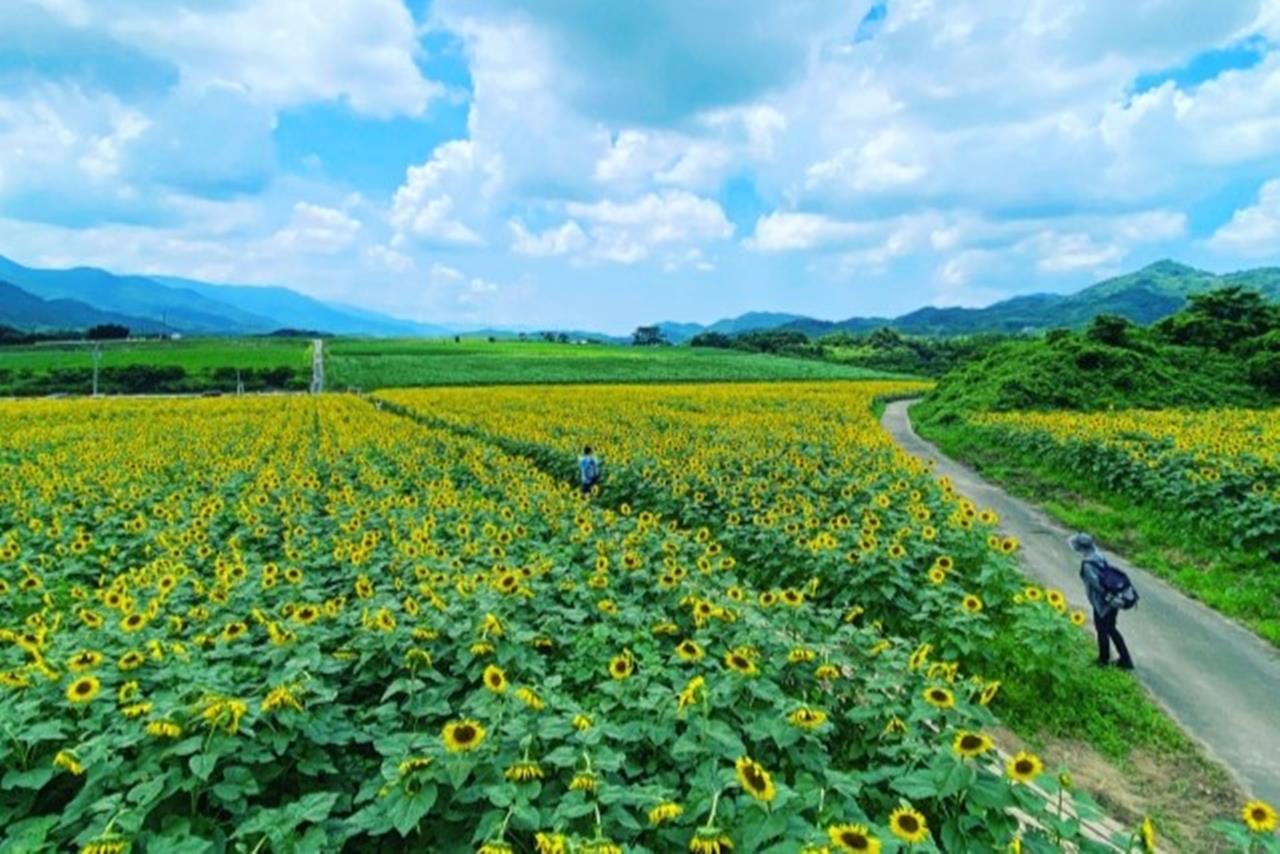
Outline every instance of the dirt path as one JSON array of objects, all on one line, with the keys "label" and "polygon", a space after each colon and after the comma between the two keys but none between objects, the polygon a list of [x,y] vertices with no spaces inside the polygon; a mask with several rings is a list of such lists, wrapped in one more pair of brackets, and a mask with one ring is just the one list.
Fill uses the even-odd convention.
[{"label": "dirt path", "polygon": [[[1142,598],[1136,610],[1121,614],[1120,627],[1137,664],[1136,675],[1187,733],[1201,742],[1214,757],[1237,776],[1244,790],[1273,804],[1280,803],[1280,654],[1248,631],[1178,591],[1160,579],[1108,552],[1108,558],[1129,573]],[[889,403],[881,422],[903,449],[913,455],[934,462],[936,473],[949,476],[958,490],[983,507],[989,507],[1001,515],[1000,527],[1021,540],[1020,559],[1026,574],[1042,584],[1063,589],[1072,605],[1089,609],[1078,574],[1079,560],[1065,543],[1070,532],[1037,509],[983,480],[976,472],[949,459],[914,432],[906,411],[912,400]]]},{"label": "dirt path", "polygon": [[323,339],[318,338],[313,340],[313,351],[312,378],[310,388],[311,393],[320,393],[324,391],[324,381],[325,377],[323,355]]}]

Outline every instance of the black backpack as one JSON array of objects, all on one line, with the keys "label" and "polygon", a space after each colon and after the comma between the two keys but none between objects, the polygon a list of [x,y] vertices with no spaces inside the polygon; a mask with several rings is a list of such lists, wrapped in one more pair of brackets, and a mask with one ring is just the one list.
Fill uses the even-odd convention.
[{"label": "black backpack", "polygon": [[1136,606],[1139,600],[1139,595],[1127,574],[1118,568],[1112,565],[1102,556],[1092,561],[1097,568],[1099,581],[1106,601],[1122,610],[1129,610]]}]

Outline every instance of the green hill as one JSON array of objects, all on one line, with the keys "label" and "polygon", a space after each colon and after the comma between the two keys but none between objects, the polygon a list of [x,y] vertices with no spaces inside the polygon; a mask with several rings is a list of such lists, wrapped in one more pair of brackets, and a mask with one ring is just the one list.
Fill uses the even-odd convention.
[{"label": "green hill", "polygon": [[81,330],[100,324],[119,324],[128,327],[132,332],[153,333],[167,333],[173,330],[163,324],[119,313],[102,311],[78,300],[68,299],[44,300],[4,281],[0,281],[0,325],[34,331]]}]

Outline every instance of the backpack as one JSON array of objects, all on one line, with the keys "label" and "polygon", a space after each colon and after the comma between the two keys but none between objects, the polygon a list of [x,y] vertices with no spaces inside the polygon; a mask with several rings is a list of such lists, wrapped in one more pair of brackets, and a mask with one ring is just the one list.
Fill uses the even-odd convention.
[{"label": "backpack", "polygon": [[1129,610],[1136,606],[1139,600],[1139,595],[1127,574],[1118,568],[1112,565],[1104,558],[1093,561],[1098,571],[1099,583],[1107,602],[1122,610]]}]

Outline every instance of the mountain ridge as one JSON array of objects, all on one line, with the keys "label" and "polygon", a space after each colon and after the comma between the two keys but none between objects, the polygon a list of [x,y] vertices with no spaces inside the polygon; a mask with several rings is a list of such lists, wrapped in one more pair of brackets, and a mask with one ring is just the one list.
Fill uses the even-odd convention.
[{"label": "mountain ridge", "polygon": [[[792,315],[793,319],[773,325],[759,324],[735,331],[785,330],[802,332],[811,337],[837,332],[866,333],[882,326],[915,335],[958,335],[1036,332],[1056,327],[1081,327],[1102,313],[1122,315],[1137,323],[1147,324],[1173,314],[1183,306],[1190,295],[1221,287],[1239,285],[1260,291],[1269,298],[1280,301],[1280,267],[1266,267],[1216,274],[1165,258],[1133,272],[1105,279],[1072,294],[1034,293],[1014,296],[981,308],[926,306],[895,317],[852,317],[839,321]],[[774,313],[750,312],[734,318],[726,318],[709,325],[668,321],[659,325],[673,342],[682,343],[703,332],[722,332],[726,334],[745,319],[771,317]]]}]

